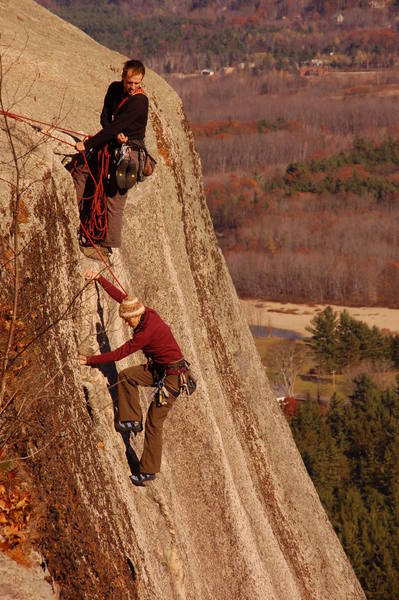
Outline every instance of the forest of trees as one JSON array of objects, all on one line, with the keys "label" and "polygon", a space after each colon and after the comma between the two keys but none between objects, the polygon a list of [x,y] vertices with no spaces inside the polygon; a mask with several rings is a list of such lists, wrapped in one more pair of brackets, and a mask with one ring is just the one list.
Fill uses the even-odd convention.
[{"label": "forest of trees", "polygon": [[375,326],[370,328],[367,324],[352,317],[344,310],[338,315],[329,305],[313,318],[310,325],[307,329],[311,336],[305,340],[312,352],[315,362],[320,370],[326,372],[334,371],[338,373],[343,371],[346,367],[357,365],[361,363],[372,369],[379,368],[384,370],[399,369],[399,334],[384,333]]},{"label": "forest of trees", "polygon": [[[396,2],[387,1],[385,6],[375,11],[366,0],[319,0],[315,3],[308,0],[260,0],[253,2],[238,0],[223,2],[219,0],[188,0],[174,1],[172,10],[169,4],[162,1],[100,0],[40,0],[42,4],[63,18],[78,26],[99,42],[125,54],[141,58],[158,71],[192,71],[207,67],[217,68],[246,61],[253,61],[262,68],[295,69],[298,63],[311,60],[316,54],[325,56],[334,68],[354,68],[387,67],[396,63],[399,44],[399,36],[396,26],[399,8]],[[336,21],[339,14],[343,15],[343,21]]]},{"label": "forest of trees", "polygon": [[273,72],[256,75],[246,74],[215,79],[171,80],[181,95],[193,129],[205,176],[207,200],[217,234],[239,295],[285,301],[399,306],[399,242],[395,225],[399,215],[397,184],[399,120],[399,71],[379,72],[359,80],[345,74],[331,74],[314,82],[291,74]]},{"label": "forest of trees", "polygon": [[366,374],[355,378],[353,394],[344,403],[333,400],[327,413],[323,416],[316,402],[305,402],[300,404],[297,417],[290,419],[291,428],[298,448],[322,502],[369,600],[392,600],[399,597],[399,379],[396,388],[380,389]]},{"label": "forest of trees", "polygon": [[[317,371],[319,375],[334,372],[341,383],[327,403],[318,403],[307,394],[307,400],[289,402],[283,407],[298,448],[323,505],[369,600],[393,600],[399,593],[399,375],[392,386],[393,379],[376,379],[378,370],[395,372],[399,369],[399,335],[380,330],[352,317],[345,310],[338,314],[329,306],[314,316],[308,329],[310,336],[298,345],[291,342],[291,351],[307,345],[313,357],[312,371]],[[356,372],[355,366],[358,373],[345,393],[341,374],[347,370]],[[278,354],[278,347],[273,346],[273,356]],[[278,358],[278,369],[283,364]]]},{"label": "forest of trees", "polygon": [[308,329],[309,336],[302,340],[284,340],[277,338],[257,338],[256,343],[270,380],[288,394],[281,406],[288,421],[298,448],[323,505],[369,600],[392,600],[399,597],[399,393],[399,335],[373,327],[349,315],[347,311],[336,312],[329,306],[314,316]]},{"label": "forest of trees", "polygon": [[262,297],[280,301],[309,301],[323,303],[399,306],[399,238],[396,225],[399,215],[399,192],[397,173],[399,142],[389,140],[381,144],[357,140],[349,153],[339,153],[328,158],[289,165],[284,174],[268,178],[256,174],[251,177],[232,177],[207,182],[207,197],[215,227],[231,273],[239,294],[249,297]]}]

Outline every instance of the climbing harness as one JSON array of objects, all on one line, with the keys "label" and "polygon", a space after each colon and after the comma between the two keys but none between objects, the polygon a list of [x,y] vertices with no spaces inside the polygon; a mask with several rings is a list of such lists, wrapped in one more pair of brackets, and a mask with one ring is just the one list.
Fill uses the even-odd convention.
[{"label": "climbing harness", "polygon": [[146,370],[150,370],[156,380],[155,389],[152,395],[156,402],[158,407],[166,405],[170,394],[172,390],[169,391],[164,384],[165,378],[169,375],[178,375],[179,390],[179,394],[185,394],[187,399],[196,391],[196,381],[191,372],[190,367],[190,363],[184,359],[169,365],[154,364],[151,358],[147,358]]},{"label": "climbing harness", "polygon": [[[178,368],[176,373],[179,378],[179,385],[181,394],[186,394],[187,398],[195,392],[196,388],[196,381],[192,374],[190,370],[190,363],[184,359],[181,361],[182,365],[178,364]],[[174,374],[173,369],[167,369],[167,374]]]},{"label": "climbing harness", "polygon": [[[124,191],[131,188],[137,182],[141,182],[153,173],[157,161],[151,156],[142,140],[134,139],[125,144],[116,150],[117,184],[119,189]],[[128,95],[117,106],[113,113],[113,119],[122,107],[128,101]],[[130,96],[141,94],[146,95],[145,91],[140,87],[135,90]],[[136,162],[134,155],[137,151],[137,156],[138,166]]]}]

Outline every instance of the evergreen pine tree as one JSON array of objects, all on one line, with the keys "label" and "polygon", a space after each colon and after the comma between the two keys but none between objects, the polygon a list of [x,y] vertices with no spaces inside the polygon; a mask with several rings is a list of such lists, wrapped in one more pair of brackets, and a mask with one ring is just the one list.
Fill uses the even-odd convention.
[{"label": "evergreen pine tree", "polygon": [[337,340],[337,344],[336,357],[337,365],[340,370],[349,365],[357,364],[361,359],[361,341],[356,330],[355,320],[354,320],[345,309],[340,315],[336,330]]},{"label": "evergreen pine tree", "polygon": [[329,305],[321,313],[317,315],[311,320],[311,324],[306,329],[311,334],[311,338],[307,342],[320,368],[326,371],[330,371],[337,368],[337,315]]},{"label": "evergreen pine tree", "polygon": [[328,514],[369,600],[390,600],[399,597],[399,377],[396,389],[381,390],[367,375],[361,375],[354,380],[354,391],[348,402],[340,402],[333,397],[327,416],[321,415],[316,404],[309,402],[300,407],[298,418],[290,421],[296,442]]}]

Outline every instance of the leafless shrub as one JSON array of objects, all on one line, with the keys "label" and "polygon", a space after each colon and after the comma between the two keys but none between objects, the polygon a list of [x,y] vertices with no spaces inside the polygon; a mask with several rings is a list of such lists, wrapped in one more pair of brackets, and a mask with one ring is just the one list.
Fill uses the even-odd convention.
[{"label": "leafless shrub", "polygon": [[292,340],[279,344],[273,351],[272,358],[268,367],[276,373],[277,373],[278,385],[284,389],[287,396],[293,396],[296,379],[302,368],[307,356],[307,347],[302,343],[298,343]]}]

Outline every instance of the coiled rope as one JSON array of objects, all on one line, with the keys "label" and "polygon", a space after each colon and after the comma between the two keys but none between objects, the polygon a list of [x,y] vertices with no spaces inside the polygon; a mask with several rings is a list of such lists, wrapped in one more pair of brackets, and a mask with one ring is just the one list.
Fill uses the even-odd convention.
[{"label": "coiled rope", "polygon": [[[107,147],[98,152],[98,161],[99,167],[97,180],[94,176],[87,160],[86,153],[81,152],[84,164],[94,184],[94,192],[92,196],[86,197],[78,197],[78,202],[88,201],[92,201],[91,213],[88,227],[85,227],[80,218],[80,226],[86,238],[92,246],[111,275],[122,291],[127,295],[127,292],[116,276],[113,272],[110,266],[96,246],[94,240],[98,241],[104,239],[108,231],[107,224],[107,213],[106,202],[102,202],[105,196],[103,180],[108,174],[110,155]],[[47,126],[53,130],[68,134],[85,138],[89,136],[83,133],[68,129],[43,121],[23,115],[0,109],[0,115],[21,122],[31,125],[33,124]],[[74,144],[40,129],[39,133],[72,147],[75,148]],[[77,167],[73,167],[71,175]]]}]

